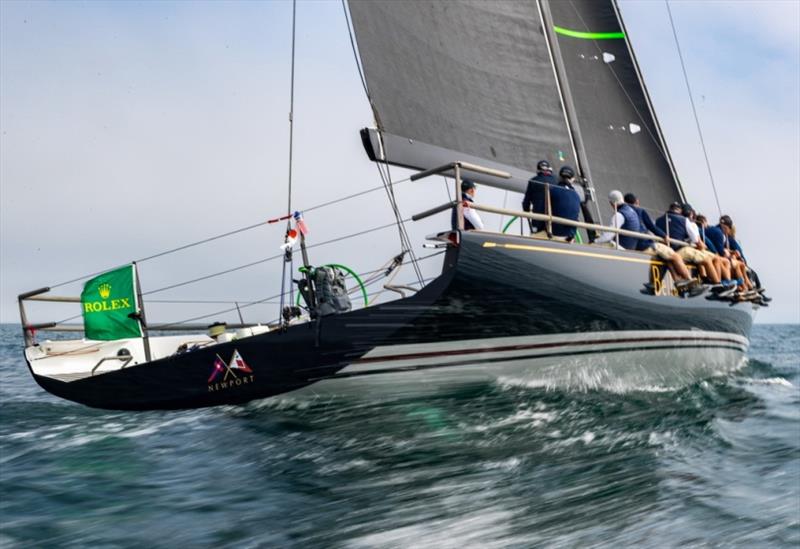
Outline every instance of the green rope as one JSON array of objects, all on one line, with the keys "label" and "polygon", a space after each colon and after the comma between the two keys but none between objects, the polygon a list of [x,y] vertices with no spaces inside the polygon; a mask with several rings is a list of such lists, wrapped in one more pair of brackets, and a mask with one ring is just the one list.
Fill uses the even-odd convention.
[{"label": "green rope", "polygon": [[504,235],[513,223],[515,221],[520,218],[517,217],[519,216],[515,216],[510,219],[502,229],[502,232]]}]

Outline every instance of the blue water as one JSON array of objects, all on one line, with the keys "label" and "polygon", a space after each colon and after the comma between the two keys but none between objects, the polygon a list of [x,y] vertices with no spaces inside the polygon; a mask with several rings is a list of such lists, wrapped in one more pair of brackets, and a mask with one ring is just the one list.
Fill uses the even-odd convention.
[{"label": "blue water", "polygon": [[646,388],[626,392],[576,391],[493,385],[417,399],[407,395],[393,400],[314,400],[284,399],[197,411],[130,413],[97,411],[48,396],[31,380],[22,358],[19,327],[0,327],[0,547],[574,547],[578,546],[697,547],[798,547],[800,543],[800,326],[755,326],[749,363],[735,373],[678,389]]}]

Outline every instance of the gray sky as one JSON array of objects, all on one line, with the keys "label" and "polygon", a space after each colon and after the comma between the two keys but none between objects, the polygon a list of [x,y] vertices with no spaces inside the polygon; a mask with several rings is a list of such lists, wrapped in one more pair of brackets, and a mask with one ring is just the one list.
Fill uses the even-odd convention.
[{"label": "gray sky", "polygon": [[[18,322],[15,295],[282,214],[286,203],[289,66],[291,4],[287,2],[24,2],[0,1],[0,322]],[[756,318],[761,322],[800,322],[799,169],[798,165],[800,104],[800,5],[796,1],[675,2],[671,3],[723,207],[735,219],[750,262],[756,267],[776,301]],[[298,6],[294,203],[300,209],[380,184],[376,170],[363,153],[357,130],[371,124],[371,116],[357,77],[340,2],[300,2]],[[663,2],[626,1],[620,4],[659,119],[690,200],[697,209],[714,217],[714,202]],[[277,254],[283,226],[269,226],[141,265],[144,292]],[[279,263],[271,262],[208,281],[149,295],[149,299],[255,300],[279,293]],[[382,192],[307,215],[315,242],[390,222],[392,217]],[[312,263],[342,262],[361,272],[379,267],[400,249],[396,231],[390,228],[368,237],[312,251]],[[441,179],[398,185],[398,201],[406,217],[447,199]],[[147,315],[157,320],[179,320],[225,308],[224,304],[171,304],[150,302]],[[448,223],[443,216],[408,226],[415,243]],[[78,312],[75,305],[35,310],[34,321],[59,320]],[[261,305],[244,310],[246,321],[275,318],[278,305]],[[502,205],[505,193],[482,187],[481,201]],[[55,293],[77,295],[81,287],[76,283]],[[430,277],[439,268],[434,259],[425,270]],[[393,168],[394,180],[407,173]],[[408,267],[398,280],[411,278]]]}]

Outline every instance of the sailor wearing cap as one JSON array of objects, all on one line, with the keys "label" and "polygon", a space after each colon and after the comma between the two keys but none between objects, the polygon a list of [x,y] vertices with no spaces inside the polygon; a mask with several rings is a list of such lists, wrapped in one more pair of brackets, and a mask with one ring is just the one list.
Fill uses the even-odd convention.
[{"label": "sailor wearing cap", "polygon": [[[474,202],[474,198],[476,191],[476,184],[472,181],[468,179],[464,179],[461,184],[463,213],[464,221],[464,230],[484,229],[484,225],[477,211],[473,208],[468,206]],[[451,223],[453,230],[458,230],[458,225],[457,214],[455,209],[453,209]]]},{"label": "sailor wearing cap", "polygon": [[[546,208],[545,185],[557,185],[550,163],[546,160],[540,160],[537,164],[537,174],[529,180],[522,204],[523,211],[544,214]],[[545,221],[529,220],[531,234],[545,229]]]},{"label": "sailor wearing cap", "polygon": [[[713,257],[705,251],[705,245],[700,239],[700,233],[695,223],[683,215],[683,211],[694,212],[689,204],[682,205],[679,201],[671,203],[667,212],[656,220],[656,226],[668,235],[671,247],[675,250],[684,262],[694,264],[701,268],[707,278],[714,284],[720,284],[721,276]],[[689,245],[680,245],[675,242],[689,243]]]},{"label": "sailor wearing cap", "polygon": [[735,246],[732,244],[735,227],[731,217],[727,215],[722,215],[718,225],[706,228],[706,236],[712,243],[720,256],[729,260],[731,265],[732,271],[741,282],[745,289],[752,289],[752,283],[749,279],[745,262],[736,257],[736,254],[732,254],[730,250],[738,246],[738,241]]},{"label": "sailor wearing cap", "polygon": [[[657,257],[667,263],[674,277],[678,280],[687,280],[691,278],[691,274],[680,256],[671,247],[656,241],[648,239],[640,239],[636,249]],[[632,193],[627,193],[624,197],[625,203],[629,205],[638,215],[642,232],[649,231],[653,234],[662,238],[666,238],[666,234],[659,228],[654,223],[646,210],[641,207],[638,198]]]},{"label": "sailor wearing cap", "polygon": [[[635,232],[642,232],[641,226],[637,212],[629,205],[625,203],[624,198],[621,192],[617,190],[614,190],[609,193],[609,202],[614,209],[615,213],[611,220],[610,227]],[[595,242],[599,244],[606,243],[616,248],[616,241],[620,248],[631,250],[637,250],[637,238],[608,231],[603,233]]]},{"label": "sailor wearing cap", "polygon": [[724,256],[725,255],[724,250],[729,247],[729,236],[731,235],[733,224],[732,219],[727,215],[724,215],[720,218],[719,225],[707,227],[705,231],[706,236],[713,246],[717,253]]},{"label": "sailor wearing cap", "polygon": [[[577,191],[573,185],[575,174],[574,170],[569,166],[565,165],[560,168],[558,186],[550,187],[551,201],[551,210],[553,216],[571,220],[578,221],[581,210],[581,199],[582,195]],[[574,238],[577,230],[576,227],[553,223],[552,231],[554,237],[571,242]]]}]

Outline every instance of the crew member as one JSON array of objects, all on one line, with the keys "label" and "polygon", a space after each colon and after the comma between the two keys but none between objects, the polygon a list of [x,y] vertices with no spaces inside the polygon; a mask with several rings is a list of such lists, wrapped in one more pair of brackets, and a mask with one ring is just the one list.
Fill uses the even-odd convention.
[{"label": "crew member", "polygon": [[[677,202],[673,202],[666,213],[655,221],[657,227],[667,234],[670,245],[678,254],[684,262],[697,265],[703,275],[714,284],[721,284],[721,277],[714,260],[710,255],[704,252],[706,246],[700,240],[698,227],[686,217],[682,215],[683,205]],[[688,245],[680,245],[676,242],[690,243]]]},{"label": "crew member", "polygon": [[[665,261],[676,279],[683,280],[687,280],[691,279],[691,275],[682,258],[669,246],[653,240],[643,239],[639,239],[636,249],[655,256]],[[666,234],[658,227],[655,224],[645,209],[641,207],[638,198],[632,193],[627,193],[624,197],[625,203],[631,207],[638,215],[642,232],[646,229],[656,236],[666,239]]]},{"label": "crew member", "polygon": [[[615,213],[611,220],[610,227],[617,229],[621,229],[634,232],[642,232],[639,216],[635,210],[625,203],[624,198],[621,192],[617,190],[612,190],[609,194],[608,198],[610,204],[615,211]],[[637,238],[609,231],[605,231],[594,243],[602,244],[607,243],[613,247],[617,247],[617,242],[620,249],[637,250]]]},{"label": "crew member", "polygon": [[[564,165],[559,172],[559,181],[557,186],[550,186],[551,211],[553,216],[571,220],[578,221],[581,209],[581,196],[573,185],[575,174],[574,170],[569,166]],[[571,242],[575,237],[577,227],[553,223],[552,230],[554,237]]]},{"label": "crew member", "polygon": [[726,287],[736,286],[743,283],[743,280],[731,280],[732,276],[732,266],[730,262],[719,255],[719,252],[713,243],[706,234],[706,230],[708,226],[708,222],[706,217],[696,213],[692,210],[687,212],[684,208],[684,215],[688,215],[689,219],[695,223],[699,231],[700,239],[705,245],[705,253],[709,254],[714,258],[716,267],[720,273],[722,285]]},{"label": "crew member", "polygon": [[[529,180],[522,204],[523,211],[544,214],[546,206],[545,197],[545,185],[550,185],[555,186],[557,183],[553,175],[550,163],[546,160],[540,160],[537,164],[537,174]],[[532,234],[545,229],[545,221],[529,220],[530,231]]]},{"label": "crew member", "polygon": [[733,222],[729,215],[723,215],[720,220],[718,225],[706,228],[706,235],[713,244],[719,255],[729,261],[731,266],[732,272],[737,278],[737,282],[741,279],[741,285],[747,290],[753,289],[752,283],[749,278],[745,262],[737,257],[735,253],[730,252],[731,247],[730,240],[733,235]]},{"label": "crew member", "polygon": [[[484,229],[484,225],[476,209],[470,207],[470,204],[474,202],[474,197],[476,193],[476,184],[472,181],[468,179],[463,179],[461,185],[462,197],[461,195],[464,224],[464,230]],[[458,226],[457,213],[455,207],[452,214],[451,223],[453,230],[457,230]]]},{"label": "crew member", "polygon": [[697,226],[700,233],[700,236],[709,251],[716,254],[720,254],[719,253],[714,244],[708,237],[706,234],[706,230],[709,225],[707,218],[701,214],[697,214],[695,220]]}]

